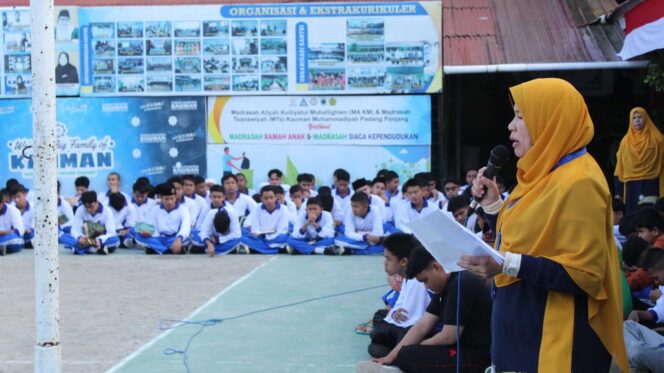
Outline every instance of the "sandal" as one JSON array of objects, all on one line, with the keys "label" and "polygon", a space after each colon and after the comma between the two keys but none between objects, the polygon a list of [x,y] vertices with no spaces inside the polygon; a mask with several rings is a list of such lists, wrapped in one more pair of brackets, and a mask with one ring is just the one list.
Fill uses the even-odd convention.
[{"label": "sandal", "polygon": [[357,334],[364,335],[370,335],[373,329],[373,321],[367,321],[369,322],[362,323],[358,325],[354,328],[354,332]]}]

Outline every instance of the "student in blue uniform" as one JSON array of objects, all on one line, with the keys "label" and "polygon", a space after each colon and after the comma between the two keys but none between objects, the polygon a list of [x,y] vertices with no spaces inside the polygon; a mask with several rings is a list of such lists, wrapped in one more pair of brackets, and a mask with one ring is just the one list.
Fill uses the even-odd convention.
[{"label": "student in blue uniform", "polygon": [[111,193],[109,196],[109,202],[108,206],[113,214],[117,235],[121,244],[125,247],[134,247],[133,237],[130,233],[131,229],[134,228],[137,219],[135,210],[133,205],[129,203],[121,193]]},{"label": "student in blue uniform", "polygon": [[338,205],[338,209],[333,210],[333,217],[340,231],[344,231],[342,226],[346,215],[350,209],[351,204],[350,201],[352,194],[350,190],[350,175],[345,169],[339,169],[335,171],[334,178],[335,179],[334,186],[335,187],[332,193],[336,207]]},{"label": "student in blue uniform", "polygon": [[130,196],[121,191],[121,175],[117,172],[110,172],[107,177],[107,184],[108,188],[107,192],[101,195],[98,195],[98,201],[104,205],[108,205],[108,199],[111,193],[115,193],[117,192],[122,193],[127,201],[130,201]]},{"label": "student in blue uniform", "polygon": [[174,187],[176,194],[176,200],[180,206],[181,205],[187,209],[189,213],[189,220],[191,225],[190,230],[194,228],[200,213],[200,205],[190,198],[184,194],[184,181],[181,177],[177,176],[173,176],[167,181]]},{"label": "student in blue uniform", "polygon": [[81,205],[80,198],[83,193],[89,190],[90,180],[85,176],[81,176],[76,178],[74,183],[75,187],[75,195],[66,199],[72,208],[74,213],[77,208]]},{"label": "student in blue uniform", "polygon": [[33,248],[32,243],[35,234],[34,229],[34,210],[27,198],[27,194],[28,192],[23,185],[19,184],[14,188],[13,198],[15,207],[20,211],[22,217],[24,229],[23,239],[24,239],[24,248]]},{"label": "student in blue uniform", "polygon": [[146,223],[148,212],[154,207],[159,204],[153,199],[148,197],[149,190],[149,186],[143,183],[135,182],[132,188],[133,190],[133,199],[132,197],[131,202],[136,212],[136,222]]},{"label": "student in blue uniform", "polygon": [[436,210],[436,205],[431,203],[424,198],[424,191],[425,185],[422,179],[412,178],[407,181],[404,185],[410,203],[403,203],[399,204],[395,218],[395,224],[397,229],[406,233],[412,233],[412,230],[406,226],[407,223],[424,217]]},{"label": "student in blue uniform", "polygon": [[272,185],[268,185],[261,188],[261,198],[262,202],[250,217],[250,234],[242,237],[242,242],[249,250],[264,254],[274,254],[278,253],[280,249],[284,248],[288,237],[288,227],[290,214],[287,208],[279,203],[277,199],[276,187]]},{"label": "student in blue uniform", "polygon": [[183,192],[184,196],[190,198],[197,206],[198,215],[194,223],[193,219],[194,219],[193,215],[191,216],[193,228],[192,227],[192,232],[199,231],[208,210],[208,204],[204,197],[199,196],[196,192],[196,179],[194,175],[186,175],[182,177],[183,183]]},{"label": "student in blue uniform", "polygon": [[[105,255],[114,252],[121,242],[117,236],[114,219],[112,213],[109,208],[98,202],[96,192],[92,191],[87,191],[81,197],[82,207],[76,210],[72,227],[72,236],[77,244],[69,246],[75,253],[81,255],[91,253],[96,253]],[[92,225],[96,225],[100,230],[93,232],[87,232]]]},{"label": "student in blue uniform", "polygon": [[58,201],[57,205],[58,211],[58,226],[59,238],[63,234],[71,234],[71,227],[73,223],[74,217],[73,209],[70,204],[61,197],[60,192],[61,185],[59,181],[57,181],[57,193]]},{"label": "student in blue uniform", "polygon": [[231,206],[225,206],[223,188],[219,185],[213,185],[210,189],[211,206],[205,218],[202,226],[200,235],[202,242],[195,244],[192,248],[192,253],[198,252],[200,246],[205,247],[204,252],[211,256],[219,254],[226,254],[235,250],[239,247],[242,233],[237,215]]},{"label": "student in blue uniform", "polygon": [[189,243],[191,227],[190,218],[188,209],[177,201],[175,187],[169,183],[157,185],[156,192],[161,198],[161,204],[149,211],[147,222],[153,227],[154,232],[143,231],[134,233],[136,243],[144,247],[146,254],[184,254]]},{"label": "student in blue uniform", "polygon": [[21,251],[24,245],[24,238],[23,240],[24,231],[23,220],[19,211],[16,207],[5,202],[9,195],[8,191],[5,189],[0,190],[0,255],[4,255]]},{"label": "student in blue uniform", "polygon": [[306,203],[306,212],[300,214],[295,225],[294,230],[287,242],[287,246],[289,253],[310,254],[312,253],[321,254],[325,253],[325,250],[334,246],[334,238],[335,234],[333,218],[329,212],[323,210],[323,206],[321,200],[317,197],[310,197]]},{"label": "student in blue uniform", "polygon": [[252,197],[239,192],[238,187],[237,177],[231,174],[227,174],[221,179],[225,195],[225,204],[233,207],[239,218],[241,225],[256,208],[257,204],[252,198]]},{"label": "student in blue uniform", "polygon": [[369,204],[367,193],[361,192],[356,192],[351,198],[351,209],[347,214],[344,223],[344,233],[336,237],[335,243],[338,247],[343,248],[342,253],[346,250],[358,255],[379,254],[383,252],[382,242],[384,234],[382,220],[380,214],[375,206]]},{"label": "student in blue uniform", "polygon": [[302,189],[302,193],[305,199],[308,198],[317,196],[317,192],[315,190],[315,178],[313,174],[303,173],[298,175],[296,180],[298,184]]}]

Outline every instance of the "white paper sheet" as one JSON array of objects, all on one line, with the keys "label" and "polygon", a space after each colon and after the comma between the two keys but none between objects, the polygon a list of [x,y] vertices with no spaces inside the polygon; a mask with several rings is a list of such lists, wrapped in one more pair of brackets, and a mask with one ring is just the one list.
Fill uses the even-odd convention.
[{"label": "white paper sheet", "polygon": [[472,232],[465,228],[450,216],[439,210],[437,210],[432,213],[420,219],[414,220],[406,224],[421,243],[443,267],[448,273],[462,271],[463,269],[456,264],[462,255],[479,256],[491,256],[501,265],[504,260],[503,256],[497,251],[483,241]]}]

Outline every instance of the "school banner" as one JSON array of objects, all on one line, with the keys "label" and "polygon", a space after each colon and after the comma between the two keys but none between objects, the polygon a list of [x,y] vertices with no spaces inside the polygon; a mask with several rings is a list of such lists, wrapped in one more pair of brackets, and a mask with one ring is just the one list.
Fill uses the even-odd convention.
[{"label": "school banner", "polygon": [[442,90],[442,9],[440,1],[405,1],[400,2],[344,3],[303,3],[244,5],[85,7],[79,8],[78,15],[81,50],[81,95],[279,95],[318,94],[433,93]]},{"label": "school banner", "polygon": [[[99,192],[106,191],[106,175],[112,171],[119,172],[123,178],[122,191],[131,193],[132,183],[140,176],[146,176],[154,183],[162,182],[174,174],[197,174],[206,171],[205,142],[205,100],[201,97],[181,97],[177,98],[105,98],[57,99],[57,117],[58,177],[62,185],[62,192],[65,196],[74,194],[74,180],[80,176],[87,176],[91,182],[91,187]],[[2,179],[15,178],[30,187],[33,183],[31,100],[26,99],[0,101],[0,166],[2,170]]]},{"label": "school banner", "polygon": [[[2,42],[2,48],[0,48],[0,77],[2,81],[0,96],[11,97],[29,97],[32,92],[32,65],[31,54],[32,42],[30,26],[31,17],[29,8],[0,8],[3,23],[0,35]],[[80,52],[78,28],[78,7],[55,7],[55,27],[53,35],[55,39],[56,57],[54,62],[56,89],[57,96],[77,96],[79,92],[79,80]]]},{"label": "school banner", "polygon": [[236,173],[240,172],[245,175],[251,188],[258,189],[262,183],[267,182],[267,174],[270,169],[278,168],[284,172],[283,182],[290,185],[296,184],[296,176],[300,173],[310,173],[316,176],[317,185],[331,185],[333,171],[338,168],[345,168],[351,175],[351,181],[360,178],[374,178],[378,170],[385,169],[395,170],[404,181],[419,172],[431,171],[430,146],[421,145],[413,146],[369,146],[351,145],[347,146],[331,145],[310,146],[294,145],[225,144],[214,144],[207,147],[207,175],[219,181],[225,171]]},{"label": "school banner", "polygon": [[317,145],[321,144],[342,145],[431,145],[431,101],[428,95],[409,96],[400,95],[396,96],[288,96],[264,98],[260,97],[208,97],[208,143]]}]

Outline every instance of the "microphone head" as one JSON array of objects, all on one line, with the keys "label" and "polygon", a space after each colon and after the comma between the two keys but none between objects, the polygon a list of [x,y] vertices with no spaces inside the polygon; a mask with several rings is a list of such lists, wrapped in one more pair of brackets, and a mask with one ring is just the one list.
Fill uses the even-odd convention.
[{"label": "microphone head", "polygon": [[510,156],[510,152],[508,148],[502,145],[498,145],[493,148],[490,154],[489,162],[496,168],[501,168],[504,163],[508,160]]}]

